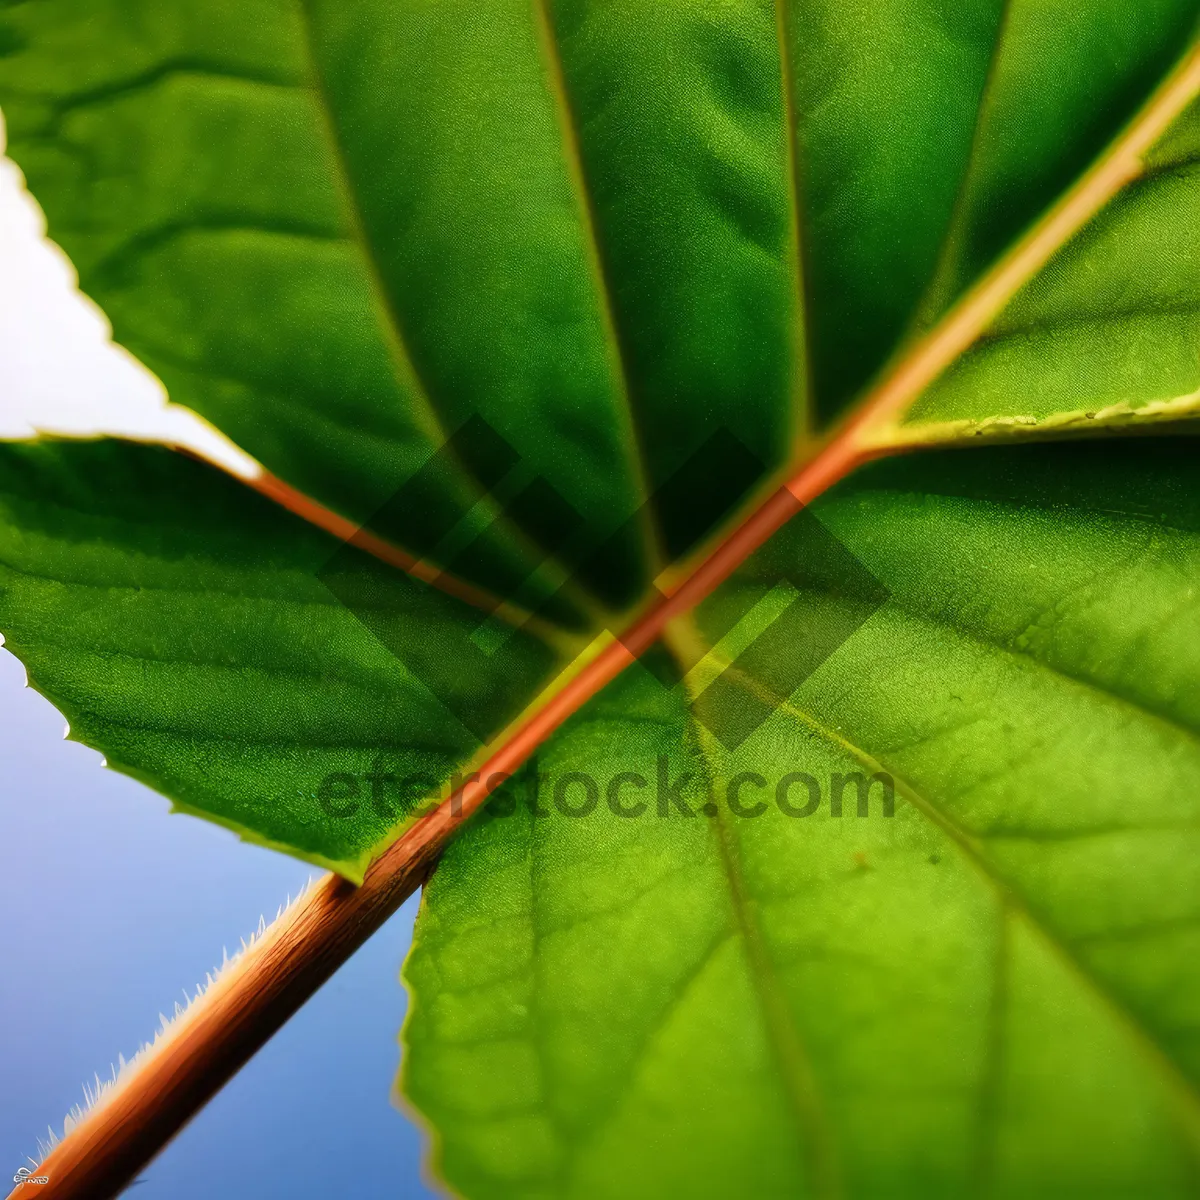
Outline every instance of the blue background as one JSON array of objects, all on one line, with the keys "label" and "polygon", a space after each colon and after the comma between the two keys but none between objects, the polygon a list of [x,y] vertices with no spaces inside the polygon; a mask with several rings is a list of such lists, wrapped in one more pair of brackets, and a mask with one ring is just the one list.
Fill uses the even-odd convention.
[{"label": "blue background", "polygon": [[[153,1036],[160,1012],[169,1013],[243,937],[318,871],[288,857],[238,841],[233,834],[191,817],[168,813],[168,802],[140,784],[102,767],[99,754],[63,738],[64,718],[25,684],[23,668],[9,653],[0,649],[0,843],[6,855],[0,881],[0,1180],[7,1180],[82,1095],[81,1084]],[[178,1137],[129,1193],[139,1200],[208,1200],[215,1195],[303,1198],[339,1194],[404,1197],[436,1195],[419,1176],[424,1137],[390,1100],[399,1058],[398,1036],[407,999],[397,973],[411,938],[416,898],[406,904]]]}]

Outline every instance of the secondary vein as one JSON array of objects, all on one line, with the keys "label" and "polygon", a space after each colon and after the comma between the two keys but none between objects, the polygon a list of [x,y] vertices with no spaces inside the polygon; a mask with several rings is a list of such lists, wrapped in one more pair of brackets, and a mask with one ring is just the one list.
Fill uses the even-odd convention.
[{"label": "secondary vein", "polygon": [[795,294],[796,316],[793,326],[793,357],[791,397],[793,450],[797,450],[805,444],[811,433],[813,414],[813,377],[811,355],[810,305],[807,290],[808,273],[805,262],[805,240],[802,233],[800,168],[796,144],[798,133],[787,15],[789,0],[776,0],[776,32],[778,44],[784,128],[785,159],[787,172],[792,263],[791,278]]},{"label": "secondary vein", "polygon": [[998,72],[1006,32],[1012,9],[1012,0],[1003,0],[987,71],[978,100],[968,153],[953,203],[945,234],[927,288],[915,307],[911,329],[918,330],[936,318],[952,295],[954,270],[961,255],[965,236],[968,204],[977,170],[981,135],[985,126]]},{"label": "secondary vein", "polygon": [[[436,448],[453,446],[450,435],[412,356],[396,306],[381,273],[375,250],[369,238],[343,147],[340,132],[317,52],[309,0],[297,0],[309,65],[310,89],[325,125],[336,184],[342,196],[352,239],[358,248],[378,312],[379,325],[386,344],[396,380],[416,399],[424,430]],[[456,454],[456,462],[479,503],[487,508],[493,526],[503,526],[512,539],[545,566],[557,565],[566,580],[562,588],[594,618],[604,615],[589,593],[577,586],[572,574],[540,546],[497,505],[468,463]]]},{"label": "secondary vein", "polygon": [[631,385],[614,306],[580,145],[578,125],[570,100],[560,48],[546,0],[532,0],[539,42],[542,50],[550,92],[559,124],[565,160],[583,228],[586,253],[597,296],[611,371],[620,400],[618,415],[625,425],[631,469],[639,495],[639,517],[644,537],[648,572],[653,579],[666,564],[662,537],[650,505],[652,489],[645,451],[633,405]]},{"label": "secondary vein", "polygon": [[[843,1194],[837,1147],[811,1062],[752,906],[741,863],[737,842],[723,808],[719,804],[713,824],[719,858],[728,884],[732,909],[745,950],[747,963],[768,1036],[780,1064],[785,1090],[794,1114],[812,1192],[820,1200],[835,1200]],[[693,661],[692,647],[699,639],[690,618],[683,618],[671,625],[664,639],[685,673],[687,663]],[[712,761],[708,731],[696,723],[697,738],[706,761]],[[684,674],[685,686],[692,692],[692,685]]]},{"label": "secondary vein", "polygon": [[[777,711],[790,716],[810,728],[827,743],[846,752],[870,772],[886,771],[893,779],[897,794],[949,837],[986,882],[996,890],[1002,902],[1025,919],[1029,926],[1051,947],[1088,990],[1093,993],[1142,1050],[1147,1062],[1186,1106],[1186,1118],[1200,1135],[1200,1087],[1179,1068],[1155,1033],[1146,1026],[1119,996],[1086,965],[1070,944],[1042,920],[1026,899],[990,862],[978,838],[960,825],[947,811],[896,772],[885,760],[877,759],[846,736],[829,728],[812,714],[789,702],[779,703],[777,697],[771,697]],[[729,677],[752,691],[759,685],[730,663]]]}]

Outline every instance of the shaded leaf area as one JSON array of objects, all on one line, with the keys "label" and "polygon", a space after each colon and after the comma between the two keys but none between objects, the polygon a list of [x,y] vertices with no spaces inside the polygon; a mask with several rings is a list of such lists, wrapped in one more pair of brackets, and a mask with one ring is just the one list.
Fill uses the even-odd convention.
[{"label": "shaded leaf area", "polygon": [[[426,893],[406,977],[413,996],[403,1088],[437,1130],[436,1157],[449,1183],[469,1195],[528,1197],[653,1195],[732,1196],[1183,1198],[1194,1194],[1200,1167],[1200,509],[1194,486],[1197,440],[945,452],[876,465],[810,510],[886,586],[892,597],[732,754],[690,717],[689,695],[745,652],[743,625],[672,689],[639,665],[578,713],[481,820],[450,846]],[[720,610],[789,569],[797,534],[789,525],[669,638],[676,644],[728,626]],[[838,578],[810,575],[814,612],[839,601]],[[852,779],[834,816],[835,777],[858,774],[871,787],[862,801]],[[606,803],[615,779],[617,804],[646,811],[621,818]],[[586,817],[587,787],[574,772],[597,780],[596,805]],[[891,817],[882,779],[895,782]]]},{"label": "shaded leaf area", "polygon": [[[394,838],[407,816],[440,794],[452,771],[518,712],[561,664],[554,652],[523,631],[507,630],[502,655],[474,645],[484,614],[382,565],[328,537],[216,470],[162,449],[118,443],[40,443],[0,445],[0,623],[6,646],[25,663],[31,683],[68,716],[72,737],[100,750],[111,766],[162,790],[181,808],[359,879],[371,856]],[[360,620],[327,585],[332,562],[337,588],[359,593]],[[391,651],[401,629],[408,648],[403,660]]]},{"label": "shaded leaf area", "polygon": [[[97,5],[65,15],[37,6],[5,11],[10,56],[1,69],[10,144],[90,294],[103,305],[117,337],[162,377],[173,399],[198,410],[278,474],[353,519],[369,519],[469,415],[480,415],[518,447],[528,472],[545,476],[603,531],[637,507],[619,391],[585,251],[584,233],[531,21],[513,23],[510,6],[446,28],[493,39],[462,60],[458,78],[478,82],[488,49],[514,63],[460,120],[457,141],[470,131],[475,154],[448,158],[436,141],[413,149],[429,129],[404,130],[397,113],[435,114],[415,101],[421,80],[399,62],[381,72],[377,60],[399,32],[381,21],[371,51],[346,24],[383,17],[382,6],[320,6],[268,0],[243,6],[214,3]],[[473,458],[378,530],[421,554],[438,548],[430,514],[448,505],[465,516],[487,486],[487,448],[466,447]],[[472,516],[493,552],[478,581],[509,592],[543,557],[520,532],[478,511]],[[420,161],[444,179],[420,200],[397,191],[396,169]],[[438,109],[454,111],[455,75],[450,70]],[[616,580],[627,588],[637,564],[629,560]]]},{"label": "shaded leaf area", "polygon": [[[924,327],[1071,183],[1145,101],[1186,45],[1199,15],[1196,0],[883,2],[869,13],[819,0],[597,4],[576,0],[396,2],[88,0],[84,5],[8,5],[0,17],[0,88],[12,153],[117,337],[163,378],[173,399],[200,412],[289,483],[422,555],[447,561],[441,517],[461,517],[477,540],[462,573],[508,597],[557,550],[542,507],[477,502],[494,489],[495,461],[487,445],[465,444],[413,504],[387,506],[387,500],[470,417],[482,418],[518,452],[523,480],[544,479],[604,538],[716,431],[727,430],[768,470],[779,467],[809,425],[841,411],[911,331]],[[1156,316],[1130,318],[1113,338],[1080,345],[1078,330],[1011,341],[967,399],[937,398],[936,419],[1028,414],[1031,402],[1077,410],[1179,394],[1192,369],[1185,350],[1193,272],[1178,249],[1170,267],[1142,286]],[[582,563],[582,582],[612,608],[629,606],[654,574],[655,540],[674,558],[713,523],[674,495],[654,507],[661,534],[631,525],[603,563]],[[1156,188],[1129,200],[1139,223],[1166,248],[1187,239],[1193,197]],[[1060,271],[1048,283],[1055,315],[1122,307]],[[747,492],[743,478],[712,480],[718,516]],[[1099,349],[1096,367],[1066,379],[1069,353]],[[1132,241],[1112,270],[1143,260]]]}]

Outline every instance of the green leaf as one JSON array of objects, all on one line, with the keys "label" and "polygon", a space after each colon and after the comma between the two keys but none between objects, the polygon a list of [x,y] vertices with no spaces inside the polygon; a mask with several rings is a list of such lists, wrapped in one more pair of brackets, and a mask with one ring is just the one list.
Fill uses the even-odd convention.
[{"label": "green leaf", "polygon": [[[480,742],[429,690],[443,657],[456,656],[455,684],[487,703],[478,720],[498,730],[560,664],[546,644],[515,630],[506,656],[477,656],[485,670],[464,678],[458,668],[481,614],[460,602],[391,570],[381,587],[377,562],[318,531],[213,469],[162,449],[102,443],[0,445],[0,602],[6,646],[26,664],[30,682],[68,716],[72,738],[102,749],[110,766],[163,790],[177,807],[360,880],[370,859],[393,840],[409,814],[440,794],[453,769],[471,757]],[[388,645],[388,624],[398,626],[423,656],[406,666]],[[355,587],[366,596],[358,605],[347,597]]]},{"label": "green leaf", "polygon": [[[1192,417],[1200,400],[1200,61],[1198,0],[881,0],[866,8],[811,0],[494,0],[247,0],[91,0],[64,7],[33,1],[0,7],[0,92],[12,154],[117,338],[266,469],[253,485],[330,530],[366,525],[375,562],[199,466],[145,448],[43,445],[0,452],[0,629],[80,737],[184,806],[355,877],[416,812],[416,798],[390,803],[389,777],[449,779],[483,761],[657,598],[653,581],[689,582],[714,543],[742,558],[781,478],[807,498],[869,454],[1003,436],[1070,437]],[[1194,443],[947,453],[874,467],[792,522],[636,666],[580,711],[446,856],[428,890],[412,962],[407,1090],[435,1125],[446,1178],[469,1195],[1184,1196],[1196,1190],[1197,1165],[1197,648]],[[889,772],[896,815],[745,818],[614,815],[605,788],[623,769],[656,780],[661,756],[668,784],[756,774]],[[781,706],[774,680],[789,653],[740,657],[766,623],[802,608],[827,646]],[[529,815],[536,771],[598,776],[597,810],[585,819]],[[889,593],[813,551],[811,510]],[[723,708],[772,715],[729,750],[715,733]],[[564,503],[606,547],[587,557],[562,541]],[[585,779],[564,800],[591,802]]]},{"label": "green leaf", "polygon": [[1192,106],[1152,156],[1146,174],[1111,203],[1084,232],[1058,254],[1046,271],[1026,285],[980,340],[919,400],[899,436],[924,443],[970,437],[1070,431],[1184,417],[1200,411],[1200,152],[1200,106]]},{"label": "green leaf", "polygon": [[[715,430],[726,427],[772,470],[812,420],[839,412],[902,344],[999,259],[1153,96],[1197,26],[1196,0],[1107,0],[1097,6],[887,1],[865,22],[851,9],[806,2],[595,6],[578,0],[507,0],[489,5],[261,0],[245,5],[96,1],[82,6],[10,5],[0,16],[0,101],[8,120],[9,148],[117,337],[163,378],[173,399],[202,413],[280,477],[355,522],[364,522],[468,416],[482,416],[595,527],[615,525]],[[930,422],[1029,418],[1178,399],[1200,388],[1195,356],[1196,197],[1182,164],[1194,157],[1194,136],[1182,133],[1122,207],[996,327],[1004,343],[922,410]],[[465,512],[487,486],[488,450],[466,447],[462,471],[435,482],[422,504],[378,515],[375,528],[422,556],[436,551],[435,511]],[[547,538],[536,511],[490,527],[473,579],[509,592],[540,562]],[[631,542],[588,581],[612,603],[628,605],[648,578]],[[701,534],[678,505],[658,515],[671,557]],[[1171,248],[1171,268],[1124,288],[1146,242]],[[727,510],[746,488],[714,483]],[[1071,370],[1080,355],[1106,354],[1089,373]],[[1095,325],[1126,313],[1125,337]]]},{"label": "green leaf", "polygon": [[[405,1091],[438,1130],[438,1161],[449,1183],[467,1195],[993,1197],[1181,1197],[1193,1195],[1200,1156],[1200,514],[1194,474],[1200,442],[1087,446],[928,455],[871,468],[815,505],[816,516],[887,586],[893,597],[732,754],[692,719],[687,693],[635,668],[584,709],[539,754],[540,797],[527,776],[451,846],[427,891],[406,976],[414,998],[406,1033]],[[803,522],[792,522],[698,612],[701,631],[743,590],[778,580],[803,548]],[[873,784],[865,818],[850,785],[840,818],[830,812],[835,775],[883,771],[896,781],[894,817]],[[795,771],[818,780],[821,806],[809,818],[783,815],[775,785]],[[641,818],[619,819],[604,804],[608,786],[622,771],[642,776],[617,796],[649,803]],[[672,786],[690,773],[689,816],[657,809],[662,772]],[[582,806],[586,785],[558,782],[571,771],[590,775],[601,797],[592,815],[568,820],[559,809]],[[730,812],[727,783],[746,770],[766,781],[738,794],[753,818]],[[826,585],[805,593],[813,612],[848,601]],[[786,798],[797,808],[810,797],[798,783]]]}]

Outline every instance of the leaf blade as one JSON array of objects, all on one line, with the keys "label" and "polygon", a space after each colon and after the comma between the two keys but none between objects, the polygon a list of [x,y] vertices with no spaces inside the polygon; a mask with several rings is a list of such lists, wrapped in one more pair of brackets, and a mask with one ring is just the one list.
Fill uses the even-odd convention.
[{"label": "leaf blade", "polygon": [[[1185,1196],[1196,1161],[1200,1072],[1189,1032],[1196,994],[1187,946],[1197,935],[1195,859],[1197,752],[1195,590],[1189,582],[1200,526],[1189,471],[1195,447],[1083,445],[929,459],[896,461],[845,484],[818,507],[820,518],[886,583],[894,598],[716,773],[723,784],[738,770],[810,771],[826,789],[816,824],[770,815],[730,822],[748,896],[827,1104],[847,1195],[958,1195],[988,1185],[996,1196],[1046,1195],[1080,1185],[1104,1195]],[[565,819],[544,787],[540,820],[525,807],[467,830],[431,883],[407,976],[413,992],[405,1088],[440,1131],[439,1160],[448,1180],[473,1195],[617,1194],[635,1173],[652,1190],[721,1195],[750,1178],[760,1194],[824,1194],[805,1171],[744,960],[701,1005],[714,1015],[738,1006],[740,1025],[720,1032],[727,1062],[711,1062],[714,1023],[672,1029],[670,1067],[639,1047],[675,994],[688,1012],[690,985],[737,926],[705,816],[656,820],[655,810],[626,822],[599,808],[587,819]],[[602,790],[619,769],[653,780],[654,757],[670,742],[670,778],[699,767],[677,696],[636,672],[600,696],[542,751],[539,771],[592,770]],[[557,1132],[557,1154],[522,1160],[520,1130],[500,1123],[487,1098],[506,1094],[502,1079],[476,1093],[475,1038],[498,1021],[511,1041],[534,1021],[550,1052],[524,1101]],[[879,768],[896,777],[897,816],[883,818],[876,791],[868,819],[826,816],[832,773]],[[787,528],[748,568],[773,581],[794,549]],[[1080,1162],[1072,1130],[1101,1129],[1107,1140]],[[487,1003],[489,972],[504,969],[511,1004]],[[495,887],[504,898],[506,940],[489,931]],[[726,1121],[719,1135],[704,1123],[710,1102]],[[774,1081],[745,1087],[753,1062]],[[1080,1069],[1047,1071],[1060,1052]],[[705,1141],[720,1138],[724,1157],[716,1162]],[[698,614],[711,621],[720,592]],[[454,1097],[477,1097],[469,1116]],[[1056,623],[1036,624],[1048,602]],[[1147,656],[1166,670],[1141,672]]]},{"label": "leaf blade", "polygon": [[[103,443],[1,445],[0,602],[8,647],[24,661],[32,682],[68,716],[75,737],[102,751],[112,766],[166,792],[178,807],[218,820],[245,836],[289,851],[360,880],[367,863],[409,823],[423,793],[433,792],[480,744],[424,682],[437,676],[409,669],[325,583],[320,574],[334,557],[353,579],[374,580],[369,561],[210,468],[156,448]],[[396,572],[379,595],[401,613],[407,631],[437,649],[470,633],[483,617],[461,602]],[[525,633],[515,633],[520,653],[495,662],[491,686],[481,674],[471,684],[498,701],[489,719],[499,725],[560,668],[559,656]],[[371,776],[392,777],[377,796]],[[330,778],[357,781],[327,787]],[[418,776],[427,783],[410,796]]]}]

